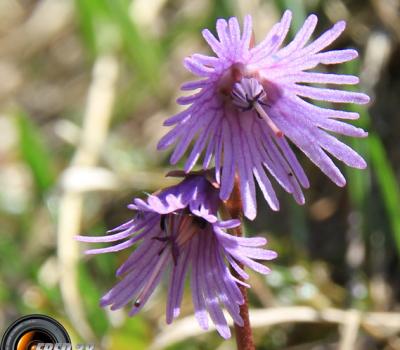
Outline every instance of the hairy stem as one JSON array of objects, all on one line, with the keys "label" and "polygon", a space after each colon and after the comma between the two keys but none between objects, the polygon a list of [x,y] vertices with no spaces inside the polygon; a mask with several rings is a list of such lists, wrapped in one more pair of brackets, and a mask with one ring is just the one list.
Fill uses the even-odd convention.
[{"label": "hairy stem", "polygon": [[[247,288],[239,284],[239,289],[240,289],[244,299],[244,303],[240,307],[240,314],[244,323],[243,328],[234,323],[237,348],[239,350],[255,350],[255,348],[252,331],[249,318],[249,308]],[[233,219],[243,220],[243,211],[240,192],[239,183],[238,179],[236,177],[234,187],[230,198],[226,201],[222,207],[223,215]],[[242,226],[230,230],[232,234],[239,236],[243,236]],[[232,269],[232,275],[241,280],[243,279],[238,275],[234,269]],[[237,263],[242,267],[243,264]]]}]

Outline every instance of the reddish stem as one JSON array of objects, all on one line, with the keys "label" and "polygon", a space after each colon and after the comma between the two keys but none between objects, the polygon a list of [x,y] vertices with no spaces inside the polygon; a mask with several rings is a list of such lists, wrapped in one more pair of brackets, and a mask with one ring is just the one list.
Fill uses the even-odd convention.
[{"label": "reddish stem", "polygon": [[[239,288],[243,294],[244,302],[240,307],[240,314],[244,322],[243,328],[234,323],[237,348],[239,350],[254,350],[255,348],[254,344],[252,331],[250,323],[249,316],[248,301],[247,288],[239,284]],[[232,273],[238,277],[236,273]]]},{"label": "reddish stem", "polygon": [[[235,328],[236,341],[238,350],[255,350],[255,348],[252,331],[249,318],[249,312],[247,288],[241,285],[238,285],[244,299],[244,303],[240,307],[240,314],[244,323],[243,327],[238,326],[235,322],[234,326]],[[236,176],[234,187],[230,198],[224,203],[225,211],[229,214],[230,218],[242,220],[243,218],[243,210],[238,179]],[[243,237],[242,226],[240,226],[231,230],[232,234]],[[231,269],[234,276],[239,279],[243,280],[234,269]],[[242,264],[238,263],[242,268],[244,268]]]}]

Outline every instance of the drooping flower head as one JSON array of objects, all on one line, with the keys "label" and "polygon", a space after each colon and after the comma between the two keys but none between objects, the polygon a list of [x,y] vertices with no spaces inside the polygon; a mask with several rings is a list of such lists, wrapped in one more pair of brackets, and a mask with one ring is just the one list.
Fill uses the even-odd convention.
[{"label": "drooping flower head", "polygon": [[239,264],[264,274],[269,272],[268,268],[252,259],[267,260],[274,259],[277,255],[273,251],[259,248],[267,243],[264,238],[248,238],[232,236],[224,231],[241,225],[238,220],[221,221],[216,217],[219,204],[218,191],[204,175],[190,175],[180,183],[151,196],[146,200],[136,199],[128,207],[136,212],[136,216],[131,220],[110,231],[108,236],[97,237],[77,236],[78,240],[91,243],[100,242],[112,243],[110,247],[88,250],[87,254],[114,252],[129,248],[138,243],[137,247],[117,271],[116,275],[123,278],[101,300],[101,306],[111,305],[112,310],[119,309],[132,301],[131,316],[135,314],[142,308],[156,288],[163,276],[169,273],[169,282],[166,321],[170,323],[179,315],[186,275],[190,272],[192,297],[197,320],[202,328],[208,329],[208,313],[219,332],[224,338],[230,337],[230,330],[222,310],[223,306],[228,311],[237,325],[244,325],[238,308],[244,301],[237,284],[248,285],[232,275],[230,266],[245,280],[249,277]]},{"label": "drooping flower head", "polygon": [[333,156],[347,165],[356,168],[366,168],[366,163],[356,152],[333,136],[329,132],[356,137],[363,137],[368,134],[361,129],[340,121],[340,119],[358,119],[358,113],[319,107],[308,102],[303,98],[338,103],[368,103],[368,96],[361,93],[311,86],[303,84],[357,84],[359,79],[355,76],[325,73],[307,72],[320,64],[331,65],[349,61],[357,57],[357,51],[350,49],[321,51],[331,44],[345,29],[345,21],[340,21],[314,41],[309,42],[317,23],[317,16],[310,15],[293,40],[288,45],[282,46],[291,22],[291,11],[286,11],[279,23],[275,24],[262,42],[253,47],[251,16],[245,16],[242,35],[237,18],[219,19],[216,25],[218,40],[207,28],[201,33],[216,56],[195,54],[185,59],[184,64],[188,70],[202,79],[184,84],[182,90],[197,90],[194,94],[179,98],[177,103],[189,106],[183,111],[165,121],[165,125],[175,127],[159,141],[158,149],[165,149],[175,143],[170,163],[175,164],[185,153],[193,140],[194,144],[185,164],[185,171],[190,171],[203,154],[202,168],[208,169],[214,157],[217,181],[221,184],[220,199],[227,200],[232,192],[235,174],[239,177],[245,215],[252,220],[256,215],[255,181],[257,182],[272,210],[279,210],[279,203],[270,181],[271,176],[302,205],[305,199],[301,188],[309,188],[308,179],[287,141],[291,141],[302,151],[338,186],[345,186],[346,180],[329,155]]}]

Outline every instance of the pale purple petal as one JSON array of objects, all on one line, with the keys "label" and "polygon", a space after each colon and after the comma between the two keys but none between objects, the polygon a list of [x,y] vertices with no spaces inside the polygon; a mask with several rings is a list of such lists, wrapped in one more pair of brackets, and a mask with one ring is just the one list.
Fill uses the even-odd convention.
[{"label": "pale purple petal", "polygon": [[202,261],[203,267],[200,271],[200,285],[204,295],[207,310],[212,320],[215,325],[218,332],[222,337],[226,339],[230,337],[231,335],[227,322],[221,308],[219,304],[218,295],[213,277],[216,272],[214,266],[210,264],[212,249],[212,239],[211,237],[208,239],[204,239],[202,248],[200,252],[202,256]]},{"label": "pale purple petal", "polygon": [[185,280],[186,272],[189,266],[188,261],[189,255],[187,249],[183,255],[178,258],[182,260],[176,266],[174,265],[171,275],[171,280],[170,280],[168,296],[166,316],[166,321],[168,324],[172,322],[174,318],[178,317],[180,312],[180,305],[182,300]]},{"label": "pale purple petal", "polygon": [[279,57],[284,58],[282,57],[288,56],[300,49],[303,48],[310,38],[316,27],[318,20],[317,15],[311,14],[306,20],[302,27],[296,35],[291,43],[279,51]]},{"label": "pale purple petal", "polygon": [[202,284],[203,264],[204,266],[203,257],[201,254],[201,248],[202,242],[197,235],[192,240],[191,244],[192,248],[192,267],[191,280],[192,298],[195,312],[195,316],[200,326],[204,329],[208,329],[208,322],[207,311],[205,301],[203,294]]},{"label": "pale purple petal", "polygon": [[222,173],[221,190],[220,195],[221,199],[226,200],[228,199],[233,188],[234,183],[235,171],[234,153],[233,144],[233,139],[234,135],[231,130],[231,127],[227,119],[223,120],[222,132],[222,136],[224,144],[224,160]]},{"label": "pale purple petal", "polygon": [[340,103],[348,103],[365,104],[369,102],[369,98],[366,94],[348,91],[336,90],[335,89],[317,88],[308,86],[304,86],[295,84],[292,84],[286,87],[291,92],[296,94],[299,96],[325,101]]},{"label": "pale purple petal", "polygon": [[241,49],[245,51],[249,49],[252,33],[252,19],[250,15],[246,15],[244,18],[243,30],[242,37],[242,45]]}]

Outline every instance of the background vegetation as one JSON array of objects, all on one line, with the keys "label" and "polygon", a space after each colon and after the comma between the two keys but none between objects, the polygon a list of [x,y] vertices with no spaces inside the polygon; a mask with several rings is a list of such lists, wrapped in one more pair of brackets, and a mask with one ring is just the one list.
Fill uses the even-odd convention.
[{"label": "background vegetation", "polygon": [[369,139],[347,141],[367,159],[370,168],[363,172],[344,169],[349,184],[343,190],[336,187],[300,154],[313,187],[306,192],[307,204],[299,208],[288,195],[280,191],[282,211],[273,214],[261,200],[257,221],[247,223],[247,233],[268,236],[270,246],[281,254],[271,266],[274,272],[266,278],[252,274],[251,305],[253,309],[255,338],[259,349],[400,349],[400,265],[400,196],[399,191],[400,161],[400,56],[400,2],[396,0],[279,0],[214,1],[168,0],[20,0],[0,0],[0,332],[19,316],[30,313],[44,313],[54,316],[67,327],[74,340],[98,344],[97,349],[233,349],[233,341],[222,341],[215,332],[203,333],[193,320],[190,293],[185,294],[181,319],[167,328],[164,321],[165,289],[159,289],[144,311],[134,318],[127,318],[126,310],[111,312],[98,308],[98,298],[115,283],[114,271],[128,253],[85,258],[82,253],[84,246],[75,242],[72,237],[78,233],[97,235],[132,216],[125,206],[132,198],[171,183],[162,176],[169,169],[168,154],[155,151],[156,142],[166,129],[161,126],[164,119],[178,110],[175,102],[180,84],[189,78],[181,63],[184,57],[194,52],[209,52],[199,34],[203,27],[214,29],[215,18],[253,14],[257,41],[261,39],[286,7],[294,11],[293,35],[309,12],[317,13],[320,20],[316,33],[320,33],[342,18],[348,21],[348,28],[335,45],[339,47],[356,47],[360,53],[360,60],[340,68],[344,72],[362,75],[361,90],[373,96],[369,108],[345,106],[361,113],[358,123],[370,132]]}]

